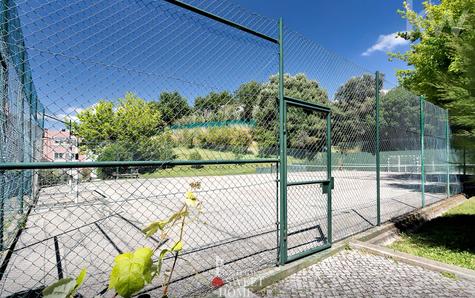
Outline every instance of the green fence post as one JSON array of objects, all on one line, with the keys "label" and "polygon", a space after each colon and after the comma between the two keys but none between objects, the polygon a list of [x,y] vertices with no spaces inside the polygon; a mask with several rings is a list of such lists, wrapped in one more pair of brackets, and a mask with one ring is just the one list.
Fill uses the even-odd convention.
[{"label": "green fence post", "polygon": [[447,171],[447,197],[450,197],[451,192],[450,191],[450,149],[449,130],[449,113],[447,108],[446,113],[446,132],[445,130],[446,138],[446,151]]},{"label": "green fence post", "polygon": [[422,207],[425,207],[425,179],[424,150],[424,145],[425,126],[424,105],[425,101],[423,96],[421,96],[420,99],[420,146],[421,162],[420,160],[421,166],[421,193]]},{"label": "green fence post", "polygon": [[[332,180],[332,167],[331,136],[331,114],[329,111],[326,116],[326,132],[327,140],[326,144],[327,150],[327,179]],[[328,238],[328,243],[332,245],[332,192],[333,182],[330,182],[328,187],[327,198],[327,222],[328,230],[327,228]]]},{"label": "green fence post", "polygon": [[[5,245],[4,240],[4,211],[6,196],[4,188],[5,179],[6,171],[0,171],[0,251],[3,251]],[[2,114],[1,122],[2,127],[6,121],[6,114],[3,114],[7,109],[6,108],[8,100],[8,69],[5,65],[2,71],[2,87],[2,92],[1,96],[2,100],[2,104],[0,113]],[[2,12],[1,32],[2,38],[2,42],[6,45],[8,45],[8,26],[7,28],[8,13],[7,4],[5,0],[1,0],[0,3],[0,8]],[[0,136],[0,151],[1,163],[6,162],[6,154],[4,143],[6,142],[5,129],[1,129],[3,133]],[[8,55],[8,46],[5,53]]]},{"label": "green fence post", "polygon": [[287,181],[287,165],[286,131],[285,125],[286,119],[286,109],[284,101],[284,73],[283,50],[283,21],[281,17],[279,20],[279,125],[279,144],[280,164],[279,171],[280,175],[279,179],[280,183],[280,241],[279,254],[280,264],[283,265],[287,262],[287,191],[286,187]]},{"label": "green fence post", "polygon": [[376,104],[376,146],[375,150],[376,158],[376,183],[377,191],[376,189],[377,221],[378,227],[381,223],[381,211],[380,188],[380,88],[379,84],[380,74],[378,70],[375,75],[375,92]]},{"label": "green fence post", "polygon": [[5,171],[0,171],[0,251],[3,251],[4,247],[4,215],[5,200],[4,185],[5,181],[4,177],[5,175]]}]

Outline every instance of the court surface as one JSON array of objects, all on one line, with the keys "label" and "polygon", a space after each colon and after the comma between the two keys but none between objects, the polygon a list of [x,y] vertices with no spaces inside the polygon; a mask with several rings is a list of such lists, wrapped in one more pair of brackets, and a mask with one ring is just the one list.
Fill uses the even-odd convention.
[{"label": "court surface", "polygon": [[[142,246],[165,247],[170,244],[157,237],[145,238],[141,230],[150,222],[167,217],[180,207],[190,182],[198,181],[202,184],[197,194],[203,205],[203,211],[196,220],[187,224],[184,239],[184,250],[174,275],[175,282],[170,290],[177,295],[204,292],[208,287],[212,277],[218,275],[228,280],[239,276],[248,275],[267,266],[274,266],[277,260],[278,235],[277,230],[277,183],[275,174],[249,174],[240,175],[146,179],[129,179],[87,182],[78,185],[77,191],[68,185],[42,188],[39,198],[17,243],[0,286],[0,296],[6,296],[30,289],[38,289],[62,277],[77,275],[82,268],[87,268],[88,275],[80,293],[88,297],[107,290],[109,273],[116,255]],[[334,170],[335,187],[332,193],[332,208],[333,242],[376,225],[376,182],[374,172]],[[320,185],[288,187],[288,214],[289,232],[296,232],[288,237],[289,255],[322,244],[323,238],[327,237],[327,200]],[[421,207],[420,176],[402,173],[383,172],[381,176],[381,208],[383,221]],[[446,198],[444,183],[429,182],[426,186],[428,204]],[[324,172],[314,173],[289,173],[289,179],[300,179],[299,175],[316,175],[324,176]],[[158,281],[146,289],[160,291]],[[165,269],[171,265],[171,258],[165,261]]]}]

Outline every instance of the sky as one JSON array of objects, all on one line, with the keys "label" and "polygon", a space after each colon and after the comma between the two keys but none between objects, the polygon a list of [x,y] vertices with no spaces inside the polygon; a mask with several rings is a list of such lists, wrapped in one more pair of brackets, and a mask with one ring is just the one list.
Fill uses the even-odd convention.
[{"label": "sky", "polygon": [[[158,100],[160,93],[166,91],[179,91],[192,106],[197,96],[204,96],[210,92],[234,91],[243,83],[253,80],[263,83],[278,72],[278,45],[160,0],[54,0],[46,2],[41,0],[18,1],[18,13],[29,59],[34,84],[39,98],[49,114],[62,119],[95,104],[101,99],[116,101],[130,91],[147,101]],[[406,50],[409,44],[393,37],[396,32],[406,30],[406,24],[396,12],[403,4],[398,0],[343,0],[339,1],[267,0],[186,0],[186,2],[277,38],[276,21],[282,15],[286,32],[284,38],[285,72],[293,75],[300,72],[318,83],[332,97],[337,89],[349,79],[367,72],[381,71],[390,82],[396,83],[395,69],[405,67],[403,62],[389,62],[386,52],[392,50]],[[419,12],[421,3],[413,3],[415,10]]]},{"label": "sky", "polygon": [[[389,63],[386,51],[404,51],[409,48],[408,43],[403,40],[394,38],[394,32],[405,31],[407,27],[406,23],[396,11],[402,8],[402,0],[315,0],[311,1],[307,0],[233,0],[248,9],[262,15],[274,18],[282,17],[285,25],[303,34],[327,49],[347,58],[352,61],[371,71],[378,70],[385,73],[387,80],[396,83],[395,70],[408,67],[403,62],[395,61]],[[422,1],[414,0],[409,2],[416,11],[422,11]]]}]

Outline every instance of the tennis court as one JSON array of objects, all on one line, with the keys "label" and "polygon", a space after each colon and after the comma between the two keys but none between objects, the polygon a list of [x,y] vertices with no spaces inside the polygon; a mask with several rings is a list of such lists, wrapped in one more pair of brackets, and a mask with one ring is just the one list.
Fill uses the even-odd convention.
[{"label": "tennis court", "polygon": [[[87,182],[78,185],[77,190],[69,185],[56,186],[42,189],[37,202],[19,239],[6,271],[5,282],[1,291],[7,295],[41,287],[65,276],[75,276],[83,267],[88,269],[88,277],[81,293],[86,296],[95,295],[108,288],[108,277],[114,258],[117,254],[145,246],[154,247],[167,244],[155,237],[146,239],[141,231],[148,223],[165,217],[179,207],[190,182],[199,181],[203,185],[197,193],[204,207],[199,219],[188,226],[184,241],[185,245],[182,257],[186,260],[178,272],[175,293],[195,292],[201,285],[205,290],[215,272],[216,262],[222,260],[227,263],[221,270],[221,274],[242,272],[277,263],[276,252],[278,247],[276,197],[276,174],[264,174],[236,175],[192,178],[129,179]],[[375,226],[375,175],[371,172],[350,170],[346,171],[334,170],[335,186],[333,193],[333,239],[338,240],[365,229]],[[298,187],[295,191],[289,191],[289,230],[296,226],[301,232],[289,236],[289,248],[303,246],[309,238],[319,242],[322,231],[326,231],[326,203],[321,194],[321,187],[316,185]],[[381,185],[382,217],[389,218],[420,207],[419,179],[416,175],[411,179],[401,179],[401,172],[382,173]],[[445,192],[427,193],[436,199],[445,197]],[[294,172],[294,176],[322,174],[315,172]],[[321,229],[312,228],[312,223],[317,223]],[[310,209],[315,212],[297,212]],[[180,278],[186,278],[186,282],[180,283]],[[434,190],[439,183],[433,182]],[[24,279],[26,273],[32,278]],[[187,278],[199,272],[199,275]]]}]

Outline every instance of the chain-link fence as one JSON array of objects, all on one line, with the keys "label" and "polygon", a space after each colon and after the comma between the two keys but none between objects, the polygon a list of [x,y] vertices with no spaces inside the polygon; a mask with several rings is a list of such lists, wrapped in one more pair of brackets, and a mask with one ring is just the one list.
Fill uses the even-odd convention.
[{"label": "chain-link fence", "polygon": [[[0,63],[1,95],[2,103],[0,113],[0,158],[2,163],[11,162],[25,163],[35,161],[39,161],[41,149],[41,137],[43,133],[43,113],[44,109],[38,98],[32,79],[32,73],[28,62],[29,58],[24,45],[24,39],[17,10],[14,6],[7,10],[2,3],[1,26],[2,35],[0,43]],[[31,169],[23,171],[0,171],[0,195],[1,199],[0,212],[0,249],[4,251],[11,246],[18,231],[18,227],[23,225],[28,215],[29,209],[33,206],[39,190],[37,173]]]},{"label": "chain-link fence", "polygon": [[[462,152],[452,149],[446,111],[346,60],[287,28],[279,31],[278,21],[260,16],[227,1],[134,1],[86,0],[62,1],[11,0],[2,2],[2,85],[0,194],[1,198],[2,254],[0,295],[36,295],[59,278],[77,276],[83,267],[88,273],[80,292],[83,296],[108,295],[109,279],[115,256],[142,247],[155,248],[154,261],[160,260],[160,251],[182,238],[184,246],[177,259],[172,255],[164,257],[163,272],[173,271],[170,288],[174,296],[199,295],[211,289],[213,276],[228,281],[319,249],[392,218],[460,192]],[[202,208],[186,224],[183,235],[178,229],[146,237],[143,231],[150,223],[168,218],[180,209],[191,184]],[[163,281],[155,280],[141,291],[156,296],[164,290]]]}]

